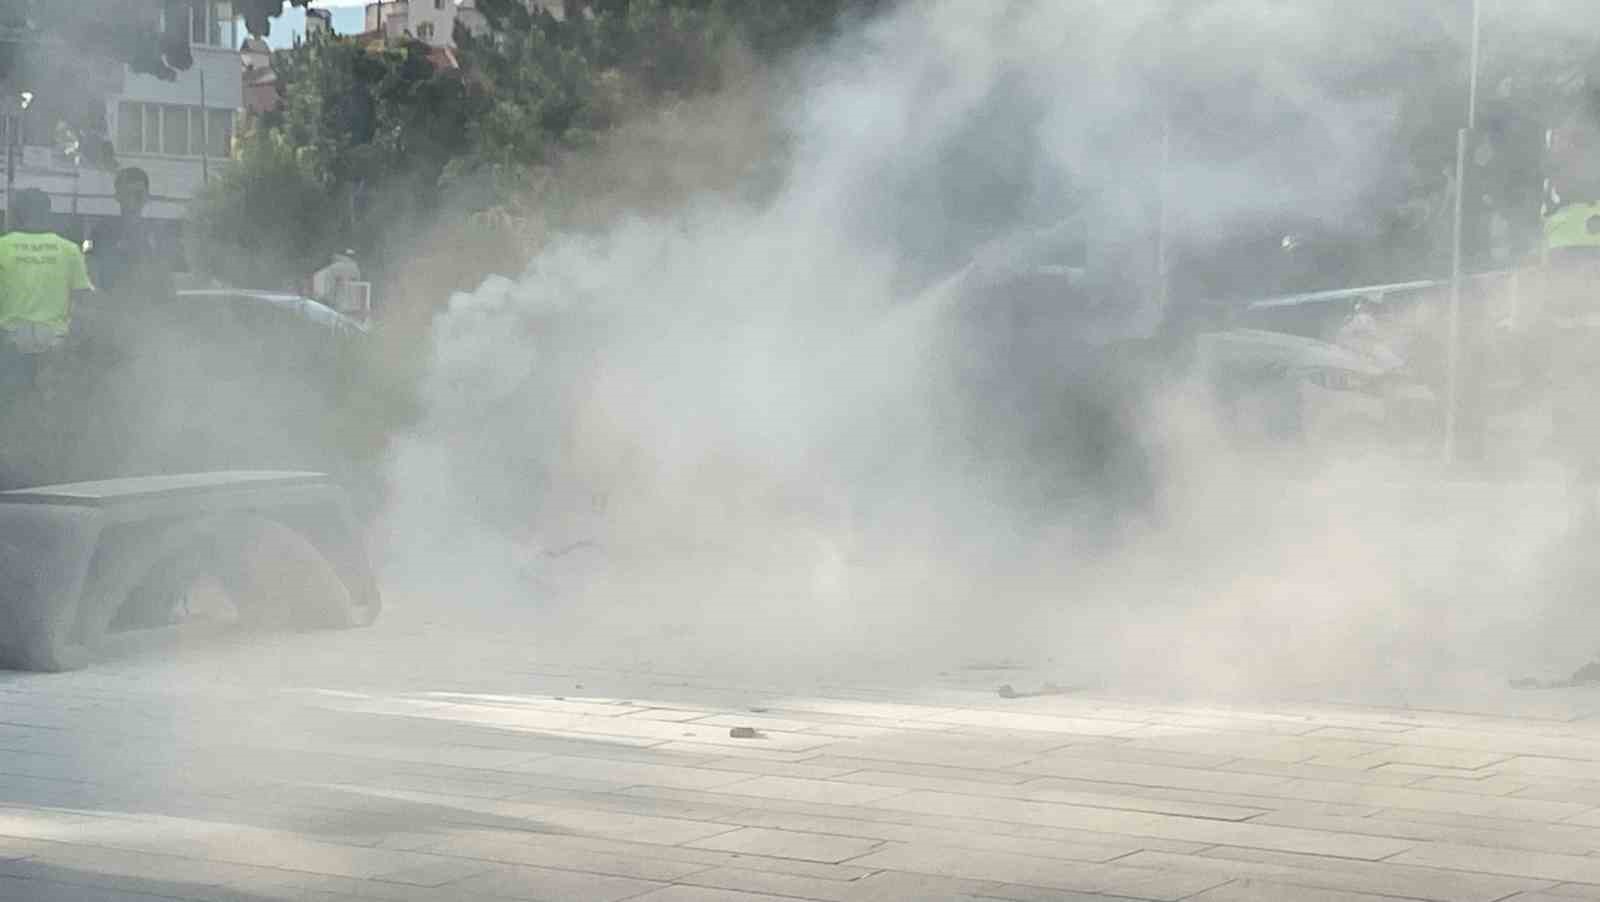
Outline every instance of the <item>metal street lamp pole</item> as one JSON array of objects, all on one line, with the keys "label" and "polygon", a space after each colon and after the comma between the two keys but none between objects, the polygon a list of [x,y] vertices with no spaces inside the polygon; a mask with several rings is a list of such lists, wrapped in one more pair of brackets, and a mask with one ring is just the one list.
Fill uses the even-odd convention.
[{"label": "metal street lamp pole", "polygon": [[7,115],[6,180],[6,199],[5,226],[8,232],[14,225],[14,209],[17,150],[21,143],[26,120],[25,118],[34,96],[31,91],[23,91],[18,94],[15,101],[16,109]]},{"label": "metal street lamp pole", "polygon": [[1456,463],[1460,423],[1462,335],[1463,241],[1466,164],[1471,136],[1476,124],[1481,31],[1481,0],[1472,0],[1468,98],[1466,126],[1457,132],[1453,235],[1448,330],[1447,398],[1444,455],[1447,463]]}]

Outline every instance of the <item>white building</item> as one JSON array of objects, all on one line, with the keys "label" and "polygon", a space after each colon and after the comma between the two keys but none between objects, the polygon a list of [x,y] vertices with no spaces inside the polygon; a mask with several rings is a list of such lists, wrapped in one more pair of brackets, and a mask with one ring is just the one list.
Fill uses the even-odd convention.
[{"label": "white building", "polygon": [[[153,76],[130,73],[126,66],[108,69],[106,122],[119,167],[137,166],[149,173],[152,195],[144,216],[177,224],[208,175],[215,176],[230,159],[237,112],[241,105],[239,31],[230,0],[196,0],[185,9],[192,43],[193,66],[169,83]],[[72,164],[52,146],[24,146],[18,163],[15,188],[41,188],[51,195],[53,208],[59,214],[74,215],[73,230],[85,231],[86,221],[116,215],[113,172]],[[46,129],[24,129],[29,141],[43,145],[49,138]]]},{"label": "white building", "polygon": [[408,35],[434,46],[446,47],[453,46],[454,28],[457,16],[456,0],[385,0],[385,2],[373,2],[366,5],[365,31],[369,33],[381,31],[389,37],[398,38]]}]

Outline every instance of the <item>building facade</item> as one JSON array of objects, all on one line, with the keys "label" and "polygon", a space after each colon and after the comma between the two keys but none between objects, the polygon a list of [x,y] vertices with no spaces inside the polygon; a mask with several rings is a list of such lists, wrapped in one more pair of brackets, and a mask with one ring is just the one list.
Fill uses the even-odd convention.
[{"label": "building facade", "polygon": [[365,32],[370,33],[381,32],[390,39],[410,36],[434,46],[443,47],[453,46],[453,37],[457,14],[456,0],[387,0],[366,5]]},{"label": "building facade", "polygon": [[[149,173],[152,191],[145,218],[170,223],[175,230],[190,201],[230,161],[237,116],[242,103],[239,48],[240,30],[230,0],[197,0],[178,9],[187,17],[194,65],[170,83],[149,75],[132,74],[125,66],[107,67],[106,124],[118,167],[137,166]],[[15,189],[40,188],[51,196],[53,210],[69,224],[65,231],[87,236],[94,222],[119,213],[114,198],[114,171],[74,163],[53,145],[48,129],[23,127],[24,141],[17,154]]]}]

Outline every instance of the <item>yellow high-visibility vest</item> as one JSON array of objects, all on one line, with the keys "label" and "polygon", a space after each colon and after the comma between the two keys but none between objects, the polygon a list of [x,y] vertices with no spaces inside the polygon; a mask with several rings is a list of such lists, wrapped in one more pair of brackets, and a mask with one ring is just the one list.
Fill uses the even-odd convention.
[{"label": "yellow high-visibility vest", "polygon": [[83,254],[77,244],[51,233],[28,233],[19,231],[0,236],[0,327],[28,324],[53,328],[64,333],[69,326],[71,293],[91,289]]},{"label": "yellow high-visibility vest", "polygon": [[1545,217],[1544,222],[1545,247],[1549,250],[1568,248],[1600,248],[1600,204],[1585,204],[1575,203],[1563,206]]}]

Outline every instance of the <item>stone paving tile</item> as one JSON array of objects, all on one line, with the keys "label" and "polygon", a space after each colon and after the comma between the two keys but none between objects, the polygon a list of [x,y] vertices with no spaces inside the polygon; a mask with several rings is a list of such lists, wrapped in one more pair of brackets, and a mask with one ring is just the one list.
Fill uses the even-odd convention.
[{"label": "stone paving tile", "polygon": [[1288,778],[1247,773],[1222,772],[1197,768],[1186,768],[1082,758],[1064,755],[1052,755],[1031,760],[1014,768],[1019,772],[1043,776],[1052,776],[1101,782],[1250,794],[1272,795],[1275,789],[1290,782]]},{"label": "stone paving tile", "polygon": [[1406,865],[1390,860],[1379,862],[1359,862],[1318,856],[1219,846],[1199,853],[1200,857],[1209,857],[1239,862],[1254,862],[1300,869],[1352,875],[1380,881],[1409,882],[1420,883],[1432,892],[1442,892],[1472,897],[1549,888],[1550,881],[1537,878],[1514,877],[1474,872],[1454,872],[1428,867]]},{"label": "stone paving tile", "polygon": [[709,759],[696,765],[705,769],[768,776],[792,777],[806,779],[833,779],[860,769],[856,767],[837,766],[827,763],[814,763],[824,761],[820,758],[804,763],[794,763],[743,758],[722,757]]},{"label": "stone paving tile", "polygon": [[591,758],[559,756],[545,756],[522,765],[517,769],[521,773],[534,773],[593,780],[615,785],[643,784],[692,789],[710,789],[750,780],[749,775],[727,771],[719,771],[673,765],[640,763]]},{"label": "stone paving tile", "polygon": [[896,761],[880,758],[853,758],[827,754],[821,754],[810,760],[809,764],[838,769],[841,774],[863,771],[886,772],[905,775],[966,782],[1004,784],[1016,784],[1038,779],[1037,775],[1017,773],[1003,770],[988,770]]},{"label": "stone paving tile", "polygon": [[1437,776],[1424,778],[1413,784],[1416,789],[1525,798],[1549,801],[1579,802],[1591,805],[1600,804],[1600,792],[1587,794],[1571,790],[1562,791],[1554,790],[1543,791],[1531,785],[1527,779],[1506,775],[1485,775],[1474,779]]},{"label": "stone paving tile", "polygon": [[[884,870],[872,874],[844,887],[848,902],[900,902],[904,900],[917,900],[921,902],[969,902],[974,899],[1013,898],[1001,894],[1005,886],[991,882],[890,870]],[[1073,897],[1055,890],[1062,902],[1073,902]]]},{"label": "stone paving tile", "polygon": [[1074,744],[1052,752],[1052,756],[1078,757],[1129,763],[1201,769],[1216,768],[1234,759],[1238,756],[1151,748],[1121,740],[1111,742]]},{"label": "stone paving tile", "polygon": [[[1110,861],[1144,848],[1190,854],[1208,848],[1207,844],[1024,825],[985,824],[983,829],[975,829],[972,823],[957,820],[911,817],[912,823],[879,820],[875,821],[752,809],[729,820],[748,825],[875,839],[1010,852],[1085,861]],[[1004,832],[995,832],[992,827],[1002,827]]]},{"label": "stone paving tile", "polygon": [[1466,730],[1437,727],[1423,727],[1407,735],[1408,743],[1419,746],[1436,747],[1495,754],[1503,759],[1515,756],[1528,755],[1576,759],[1600,763],[1600,734],[1589,737],[1547,736],[1532,734]]},{"label": "stone paving tile", "polygon": [[[511,826],[532,832],[566,832],[625,840],[637,839],[669,845],[707,837],[728,829],[712,822],[622,811],[564,803],[566,799],[554,801],[489,800],[460,797],[452,799],[449,823],[454,825]],[[439,801],[442,797],[406,791],[372,790],[372,798],[394,801]]]},{"label": "stone paving tile", "polygon": [[[670,882],[692,871],[729,866],[840,881],[860,879],[871,871],[855,866],[688,847],[616,841],[574,836],[518,834],[499,832],[453,838],[435,851],[458,857],[610,874]],[[726,826],[725,831],[737,830],[735,826]]]},{"label": "stone paving tile", "polygon": [[1079,804],[1093,808],[1121,808],[1130,811],[1151,811],[1193,817],[1213,817],[1220,820],[1246,820],[1275,808],[1278,803],[1263,796],[1238,795],[1234,793],[1215,793],[1131,784],[1062,779],[1058,777],[1031,777],[1020,784],[997,784],[993,782],[918,776],[890,771],[858,771],[835,779],[848,782],[973,795]]},{"label": "stone paving tile", "polygon": [[466,834],[448,839],[434,847],[435,853],[477,860],[545,867],[632,878],[649,881],[668,882],[712,866],[703,861],[690,861],[642,853],[637,847],[624,844],[603,845],[585,844],[539,836],[534,837],[497,834]]},{"label": "stone paving tile", "polygon": [[470,902],[503,902],[507,897],[468,891],[457,886],[431,887],[305,874],[293,876],[273,885],[252,885],[241,887],[236,891],[249,895],[303,902],[349,902],[354,899],[369,902]]},{"label": "stone paving tile", "polygon": [[1372,817],[1498,832],[1525,830],[1535,831],[1555,826],[1569,826],[1582,829],[1595,829],[1594,825],[1580,824],[1581,815],[1559,823],[1544,823],[1479,815],[1417,809],[1397,808],[1393,809],[1381,809],[1373,813]]},{"label": "stone paving tile", "polygon": [[0,876],[0,899],[22,902],[166,902],[179,897],[141,893],[131,887],[121,888],[101,888],[42,880]]},{"label": "stone paving tile", "polygon": [[704,869],[679,879],[676,885],[775,895],[827,902],[853,902],[859,892],[857,884],[733,867]]},{"label": "stone paving tile", "polygon": [[1126,735],[1137,729],[1137,725],[1123,722],[1072,717],[1034,714],[1022,714],[1001,710],[967,710],[951,711],[929,718],[932,722],[970,727],[994,727],[1041,733],[1057,733],[1075,736],[1111,736]]},{"label": "stone paving tile", "polygon": [[1552,881],[1600,883],[1600,858],[1575,856],[1519,850],[1495,849],[1446,843],[1423,843],[1389,860],[1402,864],[1413,864],[1464,871],[1520,876]]},{"label": "stone paving tile", "polygon": [[1320,764],[1275,762],[1261,759],[1236,758],[1216,767],[1220,771],[1329,782],[1343,782],[1369,785],[1392,786],[1409,786],[1416,782],[1418,775],[1393,771],[1383,765],[1366,768],[1333,767]]},{"label": "stone paving tile", "polygon": [[1508,753],[1479,751],[1455,748],[1433,747],[1418,744],[1389,745],[1379,750],[1354,757],[1377,764],[1407,764],[1466,770],[1476,770],[1503,762],[1512,756]]},{"label": "stone paving tile", "polygon": [[927,792],[915,792],[878,802],[876,806],[912,811],[1113,832],[1127,835],[1155,837],[1369,859],[1383,858],[1409,849],[1414,843],[1402,840],[1223,821],[1197,819],[1047,803],[969,797]]},{"label": "stone paving tile", "polygon": [[1021,740],[1014,742],[948,734],[919,735],[844,741],[832,744],[822,753],[829,758],[836,757],[890,761],[902,763],[988,770],[1003,770],[1027,763],[1063,745],[1059,738],[1041,742]]},{"label": "stone paving tile", "polygon": [[1012,883],[1079,892],[1115,894],[1143,899],[1168,900],[1181,899],[1226,881],[1209,875],[1157,871],[1109,864],[1081,863],[994,852],[967,852],[953,856],[947,848],[909,844],[891,844],[883,849],[856,860],[860,866],[977,880]]},{"label": "stone paving tile", "polygon": [[769,894],[720,889],[714,889],[698,886],[680,886],[669,887],[635,897],[636,902],[789,902],[795,897],[789,897]]},{"label": "stone paving tile", "polygon": [[[734,757],[785,763],[805,763],[817,756],[818,751],[830,749],[835,746],[825,744],[803,751],[791,751],[770,747],[750,740],[732,741],[733,744],[709,744],[680,738],[672,741],[650,745],[650,751],[672,754],[684,754],[705,757]],[[727,736],[727,731],[723,731],[723,736]]]},{"label": "stone paving tile", "polygon": [[[10,863],[0,870],[0,884],[10,881],[30,881],[26,885],[52,885],[73,886],[90,895],[89,890],[122,892],[191,900],[225,899],[242,892],[217,879],[217,871],[206,867],[206,862],[188,860],[192,873],[177,871],[160,875],[145,869],[89,860],[77,865],[49,864],[31,861]],[[256,883],[275,883],[284,872],[272,872],[276,877],[268,880],[254,879]],[[0,894],[0,899],[27,899],[27,896],[10,897]]]},{"label": "stone paving tile", "polygon": [[492,869],[487,863],[466,861],[454,858],[436,858],[425,863],[404,868],[391,872],[374,875],[372,879],[379,882],[394,883],[425,887],[439,887],[486,873]]},{"label": "stone paving tile", "polygon": [[694,725],[727,728],[747,726],[763,731],[780,731],[798,733],[813,733],[844,738],[890,734],[897,732],[892,726],[867,723],[831,723],[823,719],[808,720],[779,716],[768,713],[721,713],[707,715],[693,721]]},{"label": "stone paving tile", "polygon": [[[1047,798],[1053,792],[1078,792],[1099,795],[1115,795],[1136,799],[1189,803],[1195,805],[1254,810],[1258,814],[1253,819],[1258,819],[1261,813],[1279,811],[1311,811],[1352,816],[1367,816],[1379,810],[1378,806],[1314,801],[1276,797],[1270,794],[1244,794],[1102,782],[1051,777],[1044,777],[1026,785],[1024,798]],[[1136,808],[1132,805],[1104,806]]]},{"label": "stone paving tile", "polygon": [[830,781],[780,777],[758,777],[717,787],[718,794],[790,800],[832,805],[861,805],[902,794],[907,791],[901,787],[860,785]]},{"label": "stone paving tile", "polygon": [[1105,792],[1094,792],[1046,785],[1028,793],[1027,798],[1035,800],[1085,806],[1178,815],[1188,817],[1236,821],[1248,820],[1270,811],[1268,799],[1256,798],[1257,806],[1247,807],[1242,805],[1163,798],[1135,793],[1115,793],[1115,786],[1107,786]]},{"label": "stone paving tile", "polygon": [[1255,880],[1239,880],[1190,897],[1193,902],[1285,902],[1290,899],[1299,902],[1392,902],[1396,897],[1337,890],[1314,889],[1298,886]]},{"label": "stone paving tile", "polygon": [[697,720],[715,712],[714,709],[690,709],[666,707],[650,707],[640,709],[625,716],[637,719],[676,723]]},{"label": "stone paving tile", "polygon": [[645,895],[652,890],[662,888],[660,884],[630,878],[553,869],[518,866],[504,866],[452,883],[437,890],[442,895],[456,893],[479,894],[542,902],[616,902]]},{"label": "stone paving tile", "polygon": [[1452,902],[1494,902],[1516,892],[1548,887],[1546,881],[1434,871],[1426,868],[1397,866],[1386,863],[1369,863],[1230,848],[1219,848],[1199,855],[1178,855],[1156,852],[1139,852],[1117,862],[1124,865],[1167,871],[1182,871],[1218,875],[1231,879],[1256,879],[1303,887],[1331,889]]},{"label": "stone paving tile", "polygon": [[780,858],[789,858],[837,864],[867,853],[882,845],[881,841],[814,833],[750,827],[736,830],[687,844],[688,847]]},{"label": "stone paving tile", "polygon": [[1388,809],[1409,809],[1514,820],[1556,822],[1582,814],[1592,807],[1583,803],[1547,801],[1429,790],[1411,787],[1387,787],[1305,780],[1292,782],[1275,789],[1272,794],[1286,798],[1376,806]]},{"label": "stone paving tile", "polygon": [[1426,841],[1438,841],[1469,845],[1556,852],[1575,855],[1585,855],[1600,852],[1600,830],[1582,826],[1522,824],[1503,829],[1433,823],[1382,816],[1358,817],[1297,811],[1281,811],[1264,815],[1252,822],[1344,833],[1351,833]]},{"label": "stone paving tile", "polygon": [[1494,765],[1494,771],[1504,774],[1531,775],[1574,780],[1600,782],[1600,761],[1576,760],[1534,755],[1516,755]]}]

